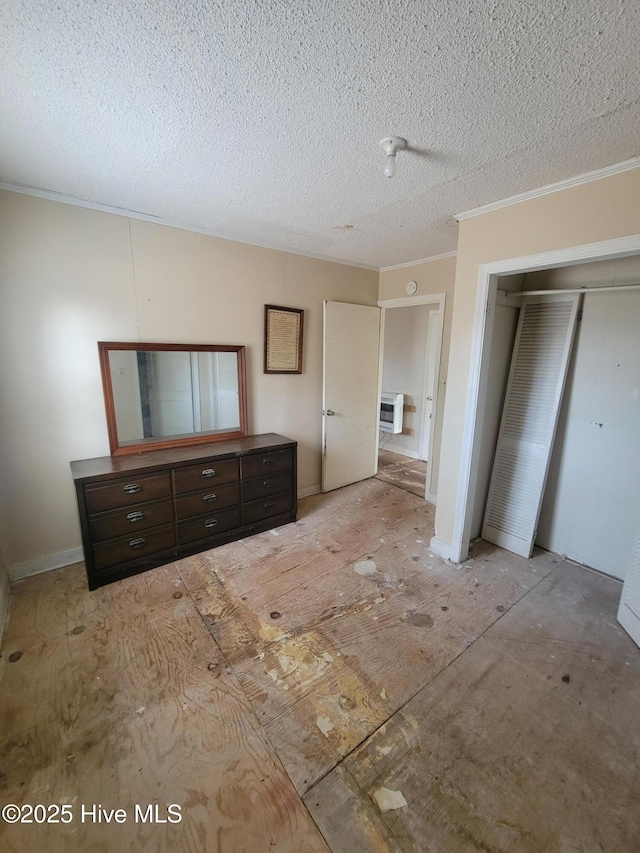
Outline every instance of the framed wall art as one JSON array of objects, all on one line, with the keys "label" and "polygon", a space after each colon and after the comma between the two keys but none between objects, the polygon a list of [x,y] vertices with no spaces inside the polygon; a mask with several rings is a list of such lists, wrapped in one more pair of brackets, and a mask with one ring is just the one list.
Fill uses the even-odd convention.
[{"label": "framed wall art", "polygon": [[302,373],[302,354],[304,310],[270,305],[265,305],[264,374],[283,374],[287,373],[298,374]]}]

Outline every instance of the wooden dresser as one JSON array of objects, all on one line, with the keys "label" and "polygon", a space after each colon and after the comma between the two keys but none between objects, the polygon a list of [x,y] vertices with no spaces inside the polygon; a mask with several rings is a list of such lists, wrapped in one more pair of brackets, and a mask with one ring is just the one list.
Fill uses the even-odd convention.
[{"label": "wooden dresser", "polygon": [[233,440],[180,448],[153,451],[129,456],[104,457],[70,462],[76,488],[88,580],[91,589],[204,550],[294,521],[297,507],[297,442],[276,434],[266,434]]}]

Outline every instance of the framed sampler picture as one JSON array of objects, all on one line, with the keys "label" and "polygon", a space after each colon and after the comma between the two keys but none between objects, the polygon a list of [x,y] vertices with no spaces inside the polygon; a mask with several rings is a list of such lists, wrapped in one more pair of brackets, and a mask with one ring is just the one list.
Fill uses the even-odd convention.
[{"label": "framed sampler picture", "polygon": [[270,305],[265,305],[264,373],[287,373],[300,374],[302,370],[302,355],[304,310]]}]

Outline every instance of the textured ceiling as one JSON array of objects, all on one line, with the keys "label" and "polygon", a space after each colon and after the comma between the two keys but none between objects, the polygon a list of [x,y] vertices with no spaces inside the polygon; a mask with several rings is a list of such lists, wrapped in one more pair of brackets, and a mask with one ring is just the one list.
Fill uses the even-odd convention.
[{"label": "textured ceiling", "polygon": [[[152,215],[231,238],[379,267],[452,251],[458,242],[454,213],[637,156],[640,152],[640,4],[635,0],[441,0],[432,3],[409,0],[4,0],[0,8],[0,180],[44,189]],[[378,140],[393,133],[407,137],[412,150],[398,154],[398,177],[386,180]]]}]

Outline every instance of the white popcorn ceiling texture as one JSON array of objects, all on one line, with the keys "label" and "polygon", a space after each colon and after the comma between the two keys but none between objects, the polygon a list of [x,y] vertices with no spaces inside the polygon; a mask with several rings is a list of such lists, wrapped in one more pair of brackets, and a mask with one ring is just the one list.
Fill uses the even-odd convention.
[{"label": "white popcorn ceiling texture", "polygon": [[[244,0],[5,0],[0,6],[0,179],[149,214],[231,238],[378,267],[452,251],[458,239],[454,213],[640,155],[640,4],[635,0],[433,0]],[[397,178],[385,179],[379,139],[392,133],[406,137],[413,151],[399,153]]]}]

